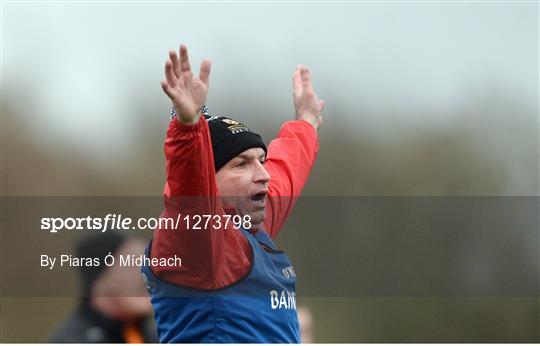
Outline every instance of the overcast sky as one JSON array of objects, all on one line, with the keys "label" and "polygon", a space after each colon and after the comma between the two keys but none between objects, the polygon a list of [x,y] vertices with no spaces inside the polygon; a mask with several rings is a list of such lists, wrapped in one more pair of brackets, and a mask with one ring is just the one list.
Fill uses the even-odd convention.
[{"label": "overcast sky", "polygon": [[[296,64],[305,63],[312,69],[317,94],[328,102],[326,128],[340,128],[351,135],[368,126],[375,135],[383,131],[395,131],[396,135],[454,124],[455,116],[470,100],[509,99],[520,106],[520,113],[511,115],[520,117],[526,128],[538,125],[538,2],[416,2],[300,3],[76,3],[9,3],[2,4],[2,59],[3,95],[13,107],[24,110],[29,129],[59,145],[78,146],[81,138],[97,139],[94,145],[81,147],[82,151],[97,158],[105,150],[123,152],[136,140],[129,129],[139,126],[133,119],[142,106],[154,111],[147,117],[157,117],[168,109],[169,105],[159,86],[168,49],[177,47],[181,41],[189,45],[193,67],[197,67],[202,57],[210,57],[214,61],[208,105],[216,112],[240,114],[256,119],[269,114],[256,108],[271,110],[277,124],[292,115],[290,78]],[[165,116],[158,121],[166,124]]]}]

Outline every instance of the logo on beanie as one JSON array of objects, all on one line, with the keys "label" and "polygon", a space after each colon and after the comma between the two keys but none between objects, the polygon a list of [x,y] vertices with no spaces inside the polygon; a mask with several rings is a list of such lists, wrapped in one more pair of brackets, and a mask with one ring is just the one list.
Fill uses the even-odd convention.
[{"label": "logo on beanie", "polygon": [[227,126],[227,129],[233,134],[235,134],[245,132],[250,132],[250,130],[244,125],[239,122],[232,119],[224,118],[223,117],[222,121],[231,126]]},{"label": "logo on beanie", "polygon": [[236,125],[240,124],[240,123],[234,120],[226,118],[223,118],[222,121],[230,125]]}]

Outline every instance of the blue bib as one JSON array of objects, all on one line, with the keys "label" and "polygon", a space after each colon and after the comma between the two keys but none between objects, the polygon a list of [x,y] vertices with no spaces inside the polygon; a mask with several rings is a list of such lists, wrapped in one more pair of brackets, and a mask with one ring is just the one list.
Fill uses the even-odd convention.
[{"label": "blue bib", "polygon": [[[253,261],[251,270],[246,277],[235,283],[222,289],[214,290],[202,290],[182,287],[161,280],[152,274],[149,266],[142,266],[142,276],[151,297],[160,343],[195,343],[300,343],[300,334],[296,308],[295,285],[295,274],[291,264],[285,253],[275,249],[275,245],[265,231],[261,230],[254,235],[242,229],[242,233],[249,242],[253,252]],[[150,243],[146,250],[146,256],[149,256]]]}]

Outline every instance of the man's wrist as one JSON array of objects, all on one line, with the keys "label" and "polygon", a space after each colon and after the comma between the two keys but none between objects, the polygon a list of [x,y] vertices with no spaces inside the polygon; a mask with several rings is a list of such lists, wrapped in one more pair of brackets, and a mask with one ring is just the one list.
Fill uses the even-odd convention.
[{"label": "man's wrist", "polygon": [[197,123],[192,124],[188,123],[184,123],[179,120],[173,120],[174,125],[173,126],[181,133],[194,133],[200,131],[206,121],[203,117],[199,117]]},{"label": "man's wrist", "polygon": [[194,116],[182,116],[181,114],[177,113],[175,108],[174,105],[171,109],[171,113],[172,117],[176,117],[177,121],[182,124],[189,125],[193,125],[197,124],[200,118],[202,117],[203,113],[204,106],[200,108]]},{"label": "man's wrist", "polygon": [[319,129],[318,122],[313,122],[309,120],[305,119],[300,119],[306,122],[312,126],[314,128],[315,132],[318,132],[318,127]]},{"label": "man's wrist", "polygon": [[318,119],[313,116],[304,116],[300,115],[299,117],[297,114],[296,119],[297,120],[299,120],[304,121],[311,125],[314,129],[318,133],[319,123]]}]

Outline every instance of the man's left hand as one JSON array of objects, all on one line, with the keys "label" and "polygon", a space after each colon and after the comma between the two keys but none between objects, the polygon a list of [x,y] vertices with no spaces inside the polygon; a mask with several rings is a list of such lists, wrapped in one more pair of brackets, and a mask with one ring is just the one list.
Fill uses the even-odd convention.
[{"label": "man's left hand", "polygon": [[303,120],[311,124],[317,132],[323,121],[321,111],[323,110],[325,102],[323,100],[319,100],[313,89],[310,71],[306,66],[298,65],[293,76],[293,92],[296,115],[296,120]]}]

